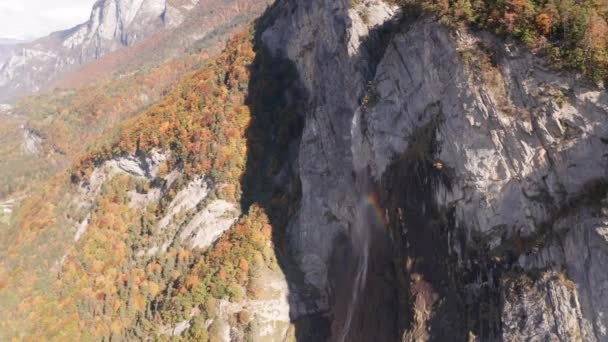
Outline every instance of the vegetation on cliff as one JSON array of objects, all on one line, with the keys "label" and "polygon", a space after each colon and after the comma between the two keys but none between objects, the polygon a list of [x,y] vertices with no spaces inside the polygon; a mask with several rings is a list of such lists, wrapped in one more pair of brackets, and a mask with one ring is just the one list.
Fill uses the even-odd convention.
[{"label": "vegetation on cliff", "polygon": [[533,51],[546,56],[551,66],[558,69],[568,69],[581,72],[596,81],[608,82],[608,3],[604,0],[494,0],[490,1],[478,0],[389,0],[411,10],[434,13],[447,23],[452,24],[462,23],[500,35],[517,38]]},{"label": "vegetation on cliff", "polygon": [[[187,78],[158,104],[120,125],[115,132],[101,139],[65,174],[55,177],[21,206],[16,219],[20,227],[6,241],[17,242],[7,247],[6,260],[0,267],[1,338],[18,336],[39,340],[91,339],[96,340],[155,338],[162,340],[172,339],[166,329],[180,322],[190,321],[193,327],[182,337],[203,342],[219,333],[204,322],[216,317],[219,300],[237,303],[256,298],[262,293],[254,281],[266,270],[278,270],[273,239],[277,225],[268,214],[287,200],[283,193],[270,191],[267,197],[261,188],[280,171],[282,153],[262,153],[283,148],[300,127],[299,119],[282,94],[294,79],[284,75],[296,75],[261,49],[254,48],[253,33],[245,32],[231,39],[223,53]],[[243,216],[211,249],[193,249],[176,239],[170,244],[166,253],[137,253],[153,246],[166,205],[187,181],[202,173],[220,185],[214,195],[226,201],[242,205]],[[103,185],[99,194],[92,198],[91,211],[81,204],[82,184],[90,179],[93,170],[108,160],[126,155],[140,155],[159,149],[171,157],[160,167],[161,178],[175,171],[182,177],[173,187],[163,190],[160,200],[140,209],[132,205],[130,197],[134,193],[145,193],[158,185],[158,180],[148,180],[125,174],[112,175]],[[73,244],[74,224],[88,221],[86,232]],[[247,331],[248,313],[235,315],[235,320]],[[29,255],[26,250],[43,246]],[[289,215],[283,211],[271,217]]]}]

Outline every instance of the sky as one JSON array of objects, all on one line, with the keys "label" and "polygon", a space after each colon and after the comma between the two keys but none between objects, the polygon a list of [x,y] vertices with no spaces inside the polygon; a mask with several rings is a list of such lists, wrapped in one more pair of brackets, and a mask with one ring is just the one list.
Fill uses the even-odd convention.
[{"label": "sky", "polygon": [[92,6],[95,0],[0,0],[0,38],[6,38],[28,40],[45,36],[52,32],[67,29],[86,21],[90,14]]}]

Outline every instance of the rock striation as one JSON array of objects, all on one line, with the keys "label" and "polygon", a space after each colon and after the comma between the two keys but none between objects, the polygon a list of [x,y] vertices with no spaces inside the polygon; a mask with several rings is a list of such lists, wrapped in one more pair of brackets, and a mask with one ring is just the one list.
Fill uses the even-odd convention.
[{"label": "rock striation", "polygon": [[[263,35],[263,40],[274,53],[293,60],[310,95],[298,160],[303,202],[289,229],[290,247],[308,283],[317,287],[319,293],[292,311],[292,316],[325,315],[333,323],[327,334],[331,340],[364,340],[371,336],[386,336],[382,324],[352,324],[345,330],[348,321],[360,317],[392,317],[396,337],[406,340],[538,340],[608,341],[605,292],[608,282],[604,274],[608,249],[606,237],[606,171],[608,92],[572,74],[560,74],[545,67],[543,61],[520,47],[487,34],[448,28],[431,18],[414,18],[381,1],[367,0],[352,6],[350,1],[281,1],[276,9],[276,19]],[[351,298],[340,294],[340,277],[332,265],[344,255],[360,255],[360,247],[369,248],[370,262],[382,268],[381,253],[371,244],[358,245],[355,228],[360,220],[361,201],[370,203],[385,228],[371,234],[389,238],[392,251],[384,277],[368,276],[364,288],[367,310],[384,299],[373,299],[379,288],[393,291],[393,304],[373,312],[350,313],[339,304]],[[351,284],[358,274],[357,266],[350,276]]]}]

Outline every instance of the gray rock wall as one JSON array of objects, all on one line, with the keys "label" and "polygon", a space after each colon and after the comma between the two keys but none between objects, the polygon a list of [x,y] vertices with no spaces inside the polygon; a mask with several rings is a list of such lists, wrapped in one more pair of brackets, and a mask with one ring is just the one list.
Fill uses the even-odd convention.
[{"label": "gray rock wall", "polygon": [[[399,12],[380,1],[365,1],[354,7],[347,1],[281,1],[275,23],[262,36],[273,52],[287,56],[297,65],[301,78],[311,94],[299,156],[299,169],[303,192],[301,208],[289,231],[291,249],[310,283],[321,291],[317,304],[308,311],[327,311],[339,321],[336,298],[341,298],[330,274],[341,236],[351,237],[350,248],[357,249],[352,237],[363,192],[356,178],[366,169],[372,182],[380,181],[393,164],[407,153],[414,153],[420,162],[431,165],[445,182],[431,182],[430,197],[437,212],[450,211],[450,218],[435,242],[445,250],[447,268],[434,271],[445,272],[449,286],[414,279],[411,269],[404,270],[405,283],[394,282],[398,293],[406,297],[400,311],[415,310],[417,293],[427,293],[430,299],[421,307],[431,313],[410,315],[422,321],[402,322],[399,329],[407,339],[418,326],[427,326],[431,333],[419,335],[424,339],[438,338],[433,330],[446,312],[439,309],[445,296],[462,297],[462,303],[454,304],[463,324],[454,328],[458,333],[482,340],[608,340],[604,290],[608,282],[602,271],[606,266],[605,214],[596,207],[606,192],[600,181],[606,178],[608,93],[573,74],[559,74],[543,66],[544,62],[518,47],[488,35],[447,28],[428,18],[411,23],[392,24]],[[474,300],[488,299],[483,286],[491,287],[496,328],[485,329],[481,314],[468,314],[467,294]],[[404,230],[391,233],[394,246],[408,256],[408,244],[422,234],[407,222],[408,213],[404,211]],[[506,296],[510,278],[536,274],[520,296]],[[434,153],[418,149],[421,133],[432,126]],[[431,291],[414,291],[426,283]],[[413,260],[413,269],[427,261]],[[491,272],[496,281],[482,280]],[[392,32],[379,36],[388,25]],[[415,237],[408,242],[407,238],[407,229]],[[417,210],[426,211],[425,202]],[[478,256],[471,260],[471,250]]]}]

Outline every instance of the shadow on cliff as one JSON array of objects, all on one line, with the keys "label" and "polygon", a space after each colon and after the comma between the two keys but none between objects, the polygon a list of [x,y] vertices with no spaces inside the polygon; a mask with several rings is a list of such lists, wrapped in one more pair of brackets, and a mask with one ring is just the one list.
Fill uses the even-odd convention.
[{"label": "shadow on cliff", "polygon": [[[391,226],[392,221],[386,221],[389,217],[389,200],[387,194],[399,196],[409,189],[401,189],[399,185],[405,182],[420,186],[420,178],[409,177],[402,169],[396,171],[394,185],[375,181],[370,176],[371,172],[365,170],[353,171],[353,175],[356,193],[359,197],[355,215],[348,223],[352,224],[334,241],[334,249],[330,262],[328,278],[333,296],[330,303],[332,312],[332,323],[329,340],[334,341],[364,342],[371,341],[400,341],[404,332],[416,318],[412,313],[412,298],[409,287],[410,275],[403,270],[406,260],[403,256],[404,241],[400,237],[400,231]],[[423,13],[413,9],[372,28],[366,37],[361,40],[357,54],[350,57],[354,66],[363,76],[366,87],[358,102],[361,117],[360,124],[361,133],[365,137],[368,131],[366,116],[368,109],[375,105],[379,99],[374,87],[377,69],[395,35],[408,31]],[[356,250],[363,247],[355,242],[362,219],[369,243],[366,251]],[[358,259],[363,254],[367,253],[363,284],[357,285],[361,265]],[[428,235],[429,243],[419,247],[430,255],[437,251],[432,244],[434,236]],[[417,194],[409,197],[414,203],[418,199]],[[428,171],[426,163],[423,171]]]},{"label": "shadow on cliff", "polygon": [[[328,276],[333,296],[330,300],[330,312],[315,312],[314,289],[307,285],[290,252],[287,227],[299,210],[302,194],[297,162],[305,117],[311,102],[305,89],[299,82],[296,67],[291,61],[270,55],[259,36],[272,19],[276,5],[257,23],[255,43],[257,56],[253,65],[248,101],[253,120],[247,133],[248,145],[248,163],[242,184],[244,209],[256,203],[265,209],[272,223],[276,253],[288,281],[290,293],[290,311],[295,327],[295,336],[298,341],[320,341],[345,337],[345,341],[398,340],[403,333],[406,341],[429,340],[468,340],[471,333],[483,340],[496,340],[501,338],[501,296],[499,284],[503,273],[511,269],[517,257],[554,233],[550,229],[531,239],[518,237],[503,243],[506,250],[492,253],[483,237],[471,236],[455,222],[455,207],[440,207],[434,197],[440,187],[449,192],[454,176],[448,165],[436,164],[442,146],[437,145],[437,135],[443,120],[440,103],[430,104],[425,114],[434,118],[427,127],[420,127],[411,138],[408,150],[393,161],[380,181],[372,185],[371,192],[377,194],[386,222],[386,229],[375,229],[370,251],[370,266],[372,273],[366,280],[361,293],[364,300],[357,303],[350,330],[341,335],[354,288],[353,283],[357,263],[352,260],[358,255],[350,243],[350,226],[336,239]],[[373,28],[352,61],[368,81],[372,80],[386,47],[395,33],[406,29],[413,16]],[[453,246],[460,247],[462,265],[451,250]],[[362,106],[365,99],[373,102],[373,93],[359,99]]]},{"label": "shadow on cliff", "polygon": [[322,341],[327,337],[328,323],[323,313],[314,312],[307,315],[307,299],[317,297],[313,288],[307,285],[289,250],[287,227],[299,209],[302,194],[297,162],[304,123],[304,112],[307,108],[308,96],[306,89],[300,84],[298,72],[294,63],[285,58],[273,56],[261,40],[261,33],[272,23],[277,7],[275,3],[255,22],[254,45],[256,56],[250,68],[251,75],[248,90],[247,104],[251,113],[251,122],[246,132],[247,146],[247,162],[245,171],[241,179],[242,194],[241,205],[245,213],[254,204],[264,209],[273,228],[272,237],[276,255],[289,287],[290,316],[295,330],[288,333],[299,341]]},{"label": "shadow on cliff", "polygon": [[[449,254],[449,236],[454,225],[451,209],[437,207],[434,196],[436,186],[450,187],[450,172],[434,165],[434,157],[441,150],[435,143],[436,133],[442,119],[439,105],[430,105],[427,114],[435,118],[429,126],[420,129],[409,150],[395,160],[379,182],[355,179],[368,174],[353,174],[354,183],[370,183],[370,189],[359,189],[361,197],[375,195],[381,201],[376,209],[385,217],[384,227],[369,226],[371,240],[369,248],[369,272],[361,287],[358,301],[352,301],[359,264],[357,260],[361,253],[351,241],[352,227],[345,227],[335,240],[332,256],[329,261],[330,313],[314,312],[314,303],[309,303],[313,313],[308,316],[306,299],[316,297],[305,293],[314,289],[307,286],[290,253],[286,227],[299,209],[302,194],[297,165],[299,145],[305,118],[310,103],[305,90],[298,82],[297,70],[291,61],[270,56],[257,35],[256,40],[257,55],[250,86],[250,104],[253,122],[248,132],[249,150],[247,171],[243,179],[244,209],[256,202],[265,208],[272,222],[275,247],[290,288],[291,315],[294,319],[297,341],[398,341],[405,334],[404,341],[433,340],[468,340],[469,327],[485,336],[495,336],[500,328],[497,324],[495,312],[487,312],[500,306],[492,289],[476,298],[483,302],[470,306],[464,302],[462,284],[472,282],[467,277],[480,275],[480,271],[496,265],[476,265],[465,274],[459,274]],[[361,43],[358,53],[350,57],[355,69],[363,75],[365,83],[373,81],[376,69],[395,34],[405,31],[422,14],[409,12],[408,15],[373,28]],[[374,106],[373,86],[368,87],[358,100],[362,111],[362,126],[365,122],[365,106]],[[473,311],[492,316],[469,323]],[[259,35],[268,24],[263,18],[255,29]],[[484,262],[483,257],[474,255],[469,257]],[[360,127],[365,136],[366,127]],[[455,236],[463,241],[467,237]]]},{"label": "shadow on cliff", "polygon": [[[248,100],[252,121],[246,133],[248,144],[247,166],[241,181],[243,193],[241,205],[245,212],[254,203],[265,209],[273,228],[273,241],[280,266],[287,279],[289,290],[290,314],[295,330],[293,334],[298,341],[344,340],[348,341],[397,340],[400,331],[398,321],[399,302],[397,296],[392,244],[385,227],[376,227],[372,236],[369,277],[364,282],[361,292],[362,299],[356,303],[356,308],[350,308],[357,269],[356,256],[361,253],[350,243],[349,226],[336,238],[328,275],[331,295],[329,312],[319,311],[317,300],[321,297],[314,286],[307,284],[289,249],[289,238],[288,227],[299,210],[302,196],[302,191],[298,166],[298,155],[306,116],[312,102],[306,89],[300,82],[296,66],[288,59],[272,55],[261,40],[261,35],[273,22],[281,9],[278,3],[268,9],[256,23],[254,41],[256,57],[251,69]],[[399,18],[373,28],[361,43],[358,53],[350,57],[356,69],[370,82],[373,78],[376,67],[382,58],[385,50],[393,36],[408,18]],[[341,331],[352,309],[352,327],[345,332]],[[365,94],[360,94],[359,105],[363,104]],[[343,47],[346,57],[346,40]],[[343,12],[343,17],[348,18],[348,14]]]}]

